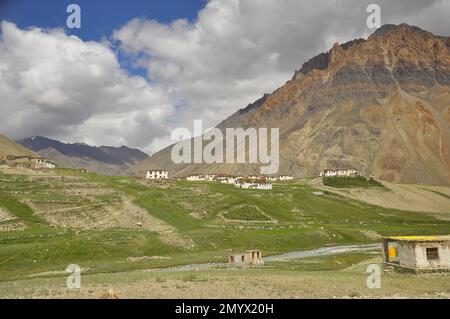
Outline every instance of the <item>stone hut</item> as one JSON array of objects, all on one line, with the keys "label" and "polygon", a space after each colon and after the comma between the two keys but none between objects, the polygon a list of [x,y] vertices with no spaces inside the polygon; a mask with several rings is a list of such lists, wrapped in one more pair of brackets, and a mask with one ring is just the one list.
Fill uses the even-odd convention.
[{"label": "stone hut", "polygon": [[384,263],[387,268],[393,268],[397,270],[410,271],[415,273],[432,272],[450,272],[450,235],[445,236],[409,236],[389,237],[383,238],[383,251]]},{"label": "stone hut", "polygon": [[256,265],[260,265],[264,264],[262,257],[261,251],[257,250],[249,250],[251,251],[247,251],[244,253],[234,254],[229,256],[229,264],[232,266],[241,266]]}]

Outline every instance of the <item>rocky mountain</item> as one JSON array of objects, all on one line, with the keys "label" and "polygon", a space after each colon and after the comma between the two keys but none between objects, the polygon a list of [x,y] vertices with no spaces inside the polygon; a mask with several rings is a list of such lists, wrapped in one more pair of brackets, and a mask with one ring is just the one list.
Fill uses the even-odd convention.
[{"label": "rocky mountain", "polygon": [[[307,61],[284,86],[234,114],[219,124],[219,128],[275,127],[280,129],[280,173],[293,175],[299,177],[317,175],[321,170],[329,168],[354,168],[366,175],[392,182],[450,185],[450,38],[439,36],[412,26],[402,24],[382,26],[367,39],[359,39],[343,44],[334,44],[331,50]],[[203,172],[218,172],[236,174],[258,173],[257,165],[215,165],[174,165],[170,159],[170,146],[130,169],[132,174],[142,174],[145,169],[155,166],[168,168],[171,175],[184,175]]]},{"label": "rocky mountain", "polygon": [[39,157],[39,155],[32,151],[16,143],[4,135],[0,134],[0,158],[3,158],[7,156],[20,156]]},{"label": "rocky mountain", "polygon": [[80,143],[69,144],[46,138],[37,136],[23,139],[16,142],[29,149],[32,150],[56,163],[59,167],[84,168],[90,171],[108,175],[123,175],[125,171],[138,162],[148,158],[148,155],[136,149],[129,148],[125,146],[119,147],[102,146],[98,147]]}]

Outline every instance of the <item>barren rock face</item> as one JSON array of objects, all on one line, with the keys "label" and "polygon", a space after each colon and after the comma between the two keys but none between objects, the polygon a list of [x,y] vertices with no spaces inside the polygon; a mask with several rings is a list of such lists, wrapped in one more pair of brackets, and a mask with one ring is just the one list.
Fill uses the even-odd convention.
[{"label": "barren rock face", "polygon": [[[329,168],[355,168],[367,175],[371,175],[384,180],[403,183],[420,183],[446,185],[450,184],[450,42],[448,37],[439,37],[415,27],[404,25],[388,25],[379,29],[366,40],[359,39],[340,45],[336,43],[330,51],[317,56],[306,62],[290,81],[276,91],[233,115],[220,124],[219,128],[234,127],[279,127],[281,136],[280,143],[281,164],[280,174],[291,174],[298,177],[316,175],[319,171]],[[172,175],[183,175],[191,173],[216,172],[240,174],[250,171],[258,173],[257,167],[248,165],[218,166],[172,165],[170,158],[170,148],[162,151],[135,167],[132,172],[139,174],[152,165],[168,167]]]}]

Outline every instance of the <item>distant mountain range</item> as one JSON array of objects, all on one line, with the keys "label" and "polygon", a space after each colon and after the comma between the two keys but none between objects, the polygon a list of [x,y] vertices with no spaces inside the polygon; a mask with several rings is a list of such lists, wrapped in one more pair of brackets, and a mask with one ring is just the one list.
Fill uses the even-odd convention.
[{"label": "distant mountain range", "polygon": [[52,161],[61,167],[82,168],[89,170],[89,171],[107,175],[122,175],[133,165],[140,161],[147,159],[148,155],[140,150],[129,148],[125,146],[119,147],[102,146],[96,147],[81,143],[69,144],[43,137],[37,136],[27,138],[17,141],[17,143],[27,148]]},{"label": "distant mountain range", "polygon": [[[350,168],[357,169],[365,175],[396,183],[420,183],[436,185],[450,185],[450,39],[404,24],[383,26],[367,39],[359,39],[343,44],[336,43],[330,51],[321,54],[306,62],[283,87],[240,110],[220,124],[217,128],[280,128],[280,173],[298,177],[317,176],[323,169]],[[171,159],[171,147],[167,147],[130,169],[130,174],[143,175],[146,169],[157,167],[168,169],[171,176],[184,176],[197,173],[225,173],[238,175],[259,173],[258,165],[240,164],[174,164]]]}]

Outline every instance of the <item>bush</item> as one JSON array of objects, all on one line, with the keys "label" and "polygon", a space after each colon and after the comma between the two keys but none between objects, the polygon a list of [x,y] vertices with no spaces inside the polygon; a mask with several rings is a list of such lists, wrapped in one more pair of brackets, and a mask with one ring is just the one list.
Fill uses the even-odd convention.
[{"label": "bush", "polygon": [[384,188],[384,186],[379,182],[372,178],[368,179],[361,176],[355,177],[323,177],[323,181],[324,185],[336,188],[350,188],[354,187],[359,188],[366,188],[375,187]]}]

